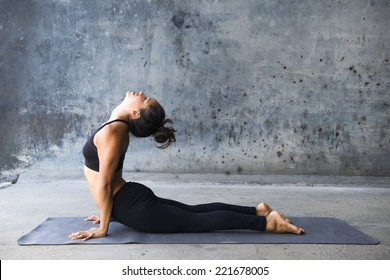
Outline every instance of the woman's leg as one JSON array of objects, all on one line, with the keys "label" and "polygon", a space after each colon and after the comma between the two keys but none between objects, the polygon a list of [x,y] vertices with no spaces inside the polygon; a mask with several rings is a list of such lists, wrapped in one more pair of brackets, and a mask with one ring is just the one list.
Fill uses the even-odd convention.
[{"label": "woman's leg", "polygon": [[[217,210],[206,212],[201,212],[195,213],[172,205],[160,203],[162,202],[155,199],[154,203],[150,203],[148,210],[144,212],[145,216],[149,217],[148,222],[140,224],[144,231],[158,233],[193,232],[206,232],[216,230],[224,230],[245,229],[281,233],[288,233],[303,234],[304,230],[290,223],[284,216],[273,210],[265,216],[258,216],[251,214],[245,214],[233,211],[225,210]],[[211,207],[209,203],[207,207]]]},{"label": "woman's leg", "polygon": [[260,217],[253,215],[244,214],[226,210],[215,210],[208,212],[201,212],[197,213],[186,210],[173,205],[165,204],[157,199],[152,199],[143,205],[129,210],[127,214],[127,220],[130,226],[138,230],[147,232],[160,233],[191,232],[206,232],[216,230],[247,229],[265,231],[266,227],[266,221],[265,217]]},{"label": "woman's leg", "polygon": [[[176,206],[182,209],[195,213],[207,212],[220,210],[224,210],[231,211],[244,214],[262,216],[268,216],[273,210],[268,204],[264,203],[259,203],[256,207],[242,206],[223,203],[216,202],[212,203],[193,205],[189,205],[173,200],[162,198],[158,198],[161,202],[170,205]],[[291,221],[282,214],[280,212],[279,214],[286,222],[291,223]]]},{"label": "woman's leg", "polygon": [[203,204],[191,205],[185,204],[174,200],[162,198],[156,196],[156,199],[162,204],[174,206],[193,213],[200,213],[205,212],[218,211],[222,210],[231,211],[244,214],[252,215],[256,215],[256,207],[252,207],[235,205],[217,202]]},{"label": "woman's leg", "polygon": [[265,217],[256,217],[256,207],[245,207],[232,205],[221,203],[213,203],[191,206],[172,200],[157,197],[149,188],[136,183],[126,185],[115,195],[114,199],[113,216],[118,221],[140,231],[159,233],[188,232],[205,232],[215,230],[244,229],[249,229],[265,231],[266,221]]},{"label": "woman's leg", "polygon": [[[175,201],[156,197],[152,191],[146,187],[136,183],[131,183],[135,186],[130,185],[126,188],[121,189],[114,198],[113,216],[116,220],[137,230],[146,232],[161,233],[190,232],[205,232],[215,230],[248,229],[263,231],[267,230],[267,217],[263,216],[256,216],[257,207],[245,207],[219,203],[214,203],[191,206]],[[279,216],[274,214],[270,216],[271,217],[270,224],[272,231],[279,231],[284,228],[279,226],[280,222],[276,220]],[[288,231],[292,228],[288,226]]]}]

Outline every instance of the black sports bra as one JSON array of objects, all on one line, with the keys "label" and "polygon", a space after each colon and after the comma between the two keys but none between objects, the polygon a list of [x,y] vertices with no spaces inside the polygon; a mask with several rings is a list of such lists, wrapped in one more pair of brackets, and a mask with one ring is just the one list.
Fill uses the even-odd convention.
[{"label": "black sports bra", "polygon": [[[99,128],[90,136],[89,137],[84,146],[82,151],[85,159],[85,166],[95,171],[99,172],[99,160],[97,150],[97,148],[94,143],[93,140],[96,133],[106,126],[114,122],[121,122],[127,124],[128,127],[130,125],[127,121],[119,119],[115,120],[111,121],[104,124]],[[125,158],[125,153],[121,155],[116,171],[120,171],[123,167],[123,163]]]}]

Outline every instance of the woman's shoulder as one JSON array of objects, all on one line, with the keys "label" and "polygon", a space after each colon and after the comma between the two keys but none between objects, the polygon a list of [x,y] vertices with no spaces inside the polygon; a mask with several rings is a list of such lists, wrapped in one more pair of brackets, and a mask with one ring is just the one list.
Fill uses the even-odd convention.
[{"label": "woman's shoulder", "polygon": [[109,121],[102,126],[95,136],[95,144],[98,144],[98,142],[115,141],[122,142],[129,137],[129,133],[128,126],[126,121],[119,120],[115,120],[113,121]]}]

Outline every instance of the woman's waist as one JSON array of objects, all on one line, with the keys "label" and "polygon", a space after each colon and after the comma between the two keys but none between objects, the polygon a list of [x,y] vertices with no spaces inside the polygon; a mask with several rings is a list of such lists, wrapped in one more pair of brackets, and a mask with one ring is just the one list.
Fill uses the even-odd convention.
[{"label": "woman's waist", "polygon": [[[99,172],[97,172],[91,169],[86,166],[84,166],[84,173],[87,180],[88,184],[92,187],[96,185],[100,179],[100,175]],[[113,195],[115,195],[121,188],[126,182],[122,177],[122,173],[123,172],[119,171],[114,175],[114,177],[111,181],[111,186],[113,191]]]}]

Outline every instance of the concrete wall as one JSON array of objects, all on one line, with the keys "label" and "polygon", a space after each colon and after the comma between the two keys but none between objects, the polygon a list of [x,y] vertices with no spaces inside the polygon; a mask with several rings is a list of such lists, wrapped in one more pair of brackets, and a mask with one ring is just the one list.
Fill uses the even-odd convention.
[{"label": "concrete wall", "polygon": [[110,112],[128,90],[141,90],[161,101],[177,130],[177,144],[165,151],[155,149],[152,140],[134,140],[129,149],[125,164],[127,171],[210,172],[256,174],[390,175],[390,19],[390,1],[379,0],[333,1],[314,0],[290,1],[192,0],[146,1],[0,0],[0,169],[4,172],[22,169],[32,163],[50,158],[58,166],[82,166],[81,148],[90,131],[108,118]]}]

